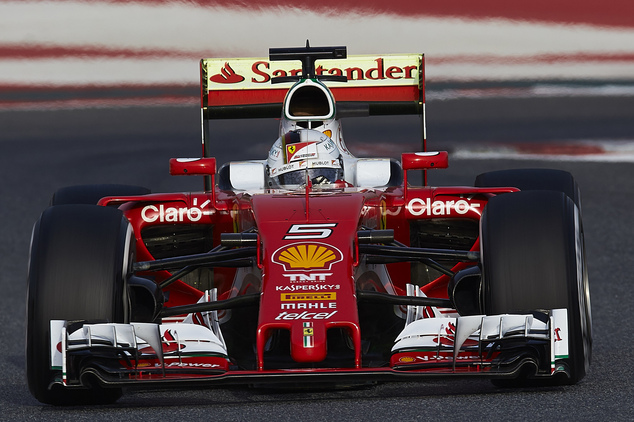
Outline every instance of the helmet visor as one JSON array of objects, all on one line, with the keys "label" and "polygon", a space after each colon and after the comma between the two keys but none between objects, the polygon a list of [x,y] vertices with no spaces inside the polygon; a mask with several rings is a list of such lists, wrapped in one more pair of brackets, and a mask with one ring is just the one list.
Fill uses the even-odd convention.
[{"label": "helmet visor", "polygon": [[343,178],[342,169],[338,168],[312,168],[312,169],[292,171],[278,176],[277,181],[278,185],[285,187],[302,185],[306,184],[307,180],[310,180],[313,185],[331,184]]}]

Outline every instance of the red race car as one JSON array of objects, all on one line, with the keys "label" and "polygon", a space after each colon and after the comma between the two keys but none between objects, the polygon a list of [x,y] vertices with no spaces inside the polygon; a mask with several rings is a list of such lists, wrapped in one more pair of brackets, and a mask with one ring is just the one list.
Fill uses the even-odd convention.
[{"label": "red race car", "polygon": [[[120,397],[123,387],[208,386],[234,384],[265,385],[355,384],[421,379],[438,376],[482,376],[504,385],[577,383],[587,372],[591,355],[591,316],[579,191],[571,174],[556,170],[507,170],[477,175],[474,187],[427,187],[426,171],[448,167],[447,152],[425,152],[424,56],[420,55],[348,56],[344,47],[307,47],[270,49],[268,59],[207,59],[201,61],[201,102],[203,158],[170,160],[170,174],[204,176],[204,191],[188,193],[152,193],[142,187],[114,185],[73,186],[59,190],[34,226],[29,267],[27,346],[27,375],[30,391],[41,403],[111,403]],[[403,153],[400,159],[354,157],[345,146],[340,123],[345,116],[419,114],[423,127],[421,152]],[[266,159],[228,163],[217,168],[210,147],[210,120],[228,118],[281,118],[280,132]]]}]

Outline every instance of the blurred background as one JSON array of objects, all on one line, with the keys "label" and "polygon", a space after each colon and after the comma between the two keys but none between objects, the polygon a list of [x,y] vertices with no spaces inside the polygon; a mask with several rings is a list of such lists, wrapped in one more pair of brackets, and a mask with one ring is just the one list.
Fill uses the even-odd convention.
[{"label": "blurred background", "polygon": [[634,3],[630,0],[535,0],[522,2],[503,0],[405,0],[393,2],[374,0],[332,0],[283,2],[279,0],[201,0],[179,1],[157,0],[89,0],[27,1],[0,1],[0,107],[5,109],[62,108],[171,104],[196,104],[198,100],[198,60],[203,57],[265,57],[269,47],[303,46],[308,38],[312,45],[347,45],[349,54],[388,53],[426,53],[429,101],[488,96],[634,96]]},{"label": "blurred background", "polygon": [[[634,420],[631,396],[634,355],[630,340],[634,327],[633,292],[630,286],[634,191],[634,0],[311,0],[208,1],[112,0],[0,1],[0,307],[0,322],[6,342],[1,363],[0,407],[6,420],[70,420],[81,415],[94,420],[165,418],[166,410],[193,420],[251,420],[255,413],[269,420],[328,420],[390,417],[419,419],[425,415],[476,420],[525,420],[527,414],[546,420]],[[168,158],[200,156],[199,60],[204,57],[267,57],[269,47],[301,47],[308,38],[313,46],[346,45],[350,54],[425,53],[427,84],[427,129],[429,150],[450,150],[450,168],[429,173],[431,185],[472,185],[477,173],[505,168],[546,167],[568,170],[576,177],[584,196],[583,213],[591,282],[595,339],[593,368],[585,384],[553,391],[498,391],[483,379],[390,386],[352,392],[277,394],[229,389],[129,394],[114,407],[86,410],[41,408],[29,394],[24,377],[25,285],[31,228],[55,191],[63,186],[97,183],[119,183],[145,186],[158,193],[202,189],[201,178],[169,177]],[[345,121],[344,134],[350,151],[359,156],[395,156],[420,149],[420,122],[391,117]],[[279,134],[276,121],[213,121],[213,154],[219,162],[263,157]]]}]

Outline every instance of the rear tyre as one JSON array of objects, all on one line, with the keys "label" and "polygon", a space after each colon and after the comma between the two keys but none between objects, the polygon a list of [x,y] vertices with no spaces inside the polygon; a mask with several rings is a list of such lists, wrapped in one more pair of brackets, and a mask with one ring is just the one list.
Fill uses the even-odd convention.
[{"label": "rear tyre", "polygon": [[523,191],[528,190],[551,190],[563,192],[581,209],[581,204],[580,191],[574,177],[569,173],[565,171],[553,169],[511,169],[482,173],[476,177],[474,187],[516,187]]},{"label": "rear tyre", "polygon": [[26,371],[29,388],[34,397],[41,402],[55,405],[112,403],[121,396],[121,390],[89,386],[85,389],[67,389],[53,382],[61,373],[50,369],[50,320],[117,322],[124,323],[128,318],[126,284],[133,260],[133,238],[130,224],[118,209],[89,205],[61,205],[46,209],[34,226],[32,237],[28,279],[26,351]]},{"label": "rear tyre", "polygon": [[152,192],[149,189],[139,186],[115,184],[96,184],[94,185],[81,185],[64,187],[55,192],[51,200],[50,205],[81,204],[91,204],[96,205],[100,199],[109,196],[133,196],[150,194]]},{"label": "rear tyre", "polygon": [[[569,329],[569,357],[564,359],[570,377],[550,379],[542,384],[574,384],[585,376],[591,361],[592,332],[590,300],[581,219],[579,209],[569,197],[561,192],[549,191],[523,191],[494,197],[488,202],[481,220],[481,238],[483,278],[483,298],[484,310],[487,315],[510,313],[529,313],[536,310],[567,309]],[[516,383],[521,386],[524,380],[518,379]],[[496,384],[509,385],[504,381]],[[529,381],[534,385],[542,382]]]}]

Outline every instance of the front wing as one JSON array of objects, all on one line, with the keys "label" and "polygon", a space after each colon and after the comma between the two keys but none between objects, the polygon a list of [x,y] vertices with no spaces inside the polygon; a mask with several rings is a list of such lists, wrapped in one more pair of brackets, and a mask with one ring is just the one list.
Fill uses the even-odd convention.
[{"label": "front wing", "polygon": [[463,375],[508,378],[515,378],[528,367],[534,377],[548,377],[568,370],[563,359],[568,358],[568,335],[567,312],[564,308],[542,314],[448,317],[418,319],[408,324],[395,340],[389,365],[378,367],[324,368],[270,370],[243,370],[233,363],[217,325],[202,325],[187,323],[191,318],[182,323],[85,324],[78,328],[62,320],[51,320],[51,364],[56,376],[51,383],[80,388],[96,379],[102,386],[166,386],[172,384],[210,385],[243,384],[278,384],[316,381],[338,383],[409,380],[413,378]]}]

